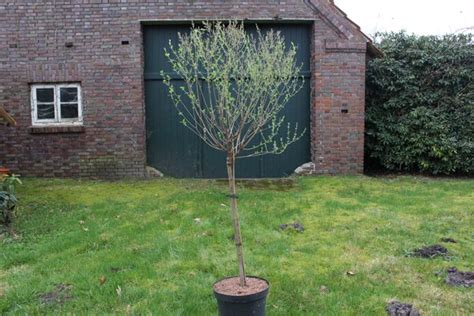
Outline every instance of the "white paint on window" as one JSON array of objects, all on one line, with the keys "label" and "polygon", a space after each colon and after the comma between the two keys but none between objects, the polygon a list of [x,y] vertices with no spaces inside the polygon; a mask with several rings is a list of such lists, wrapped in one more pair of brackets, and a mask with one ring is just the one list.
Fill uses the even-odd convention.
[{"label": "white paint on window", "polygon": [[32,124],[33,126],[82,125],[83,121],[82,112],[82,103],[81,88],[79,84],[36,84],[31,86],[31,106]]}]

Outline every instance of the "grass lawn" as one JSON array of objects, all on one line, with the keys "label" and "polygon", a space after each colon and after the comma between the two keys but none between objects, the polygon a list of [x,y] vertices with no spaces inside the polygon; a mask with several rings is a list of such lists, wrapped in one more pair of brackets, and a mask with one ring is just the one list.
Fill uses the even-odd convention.
[{"label": "grass lawn", "polygon": [[[418,178],[315,177],[297,179],[293,185],[261,184],[241,187],[239,198],[246,260],[248,273],[266,278],[272,283],[267,305],[269,315],[383,315],[386,302],[395,299],[414,304],[422,313],[432,315],[474,315],[473,288],[453,288],[444,284],[447,268],[453,266],[466,271],[474,271],[474,181]],[[48,313],[105,314],[216,315],[216,305],[211,288],[216,279],[237,273],[225,184],[207,180],[172,180],[104,182],[92,181],[26,179],[19,190],[20,206],[16,228],[21,237],[18,241],[7,237],[0,242],[0,314]],[[413,248],[439,243],[442,237],[453,237],[458,243],[444,244],[450,251],[450,258],[424,259],[404,256]],[[302,233],[280,230],[279,224],[301,222],[306,230]],[[63,292],[56,287],[63,283]]]}]

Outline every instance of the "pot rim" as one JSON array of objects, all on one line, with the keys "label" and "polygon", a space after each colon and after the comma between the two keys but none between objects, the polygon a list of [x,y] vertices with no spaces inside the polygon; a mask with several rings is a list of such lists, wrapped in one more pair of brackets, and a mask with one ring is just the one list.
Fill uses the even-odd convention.
[{"label": "pot rim", "polygon": [[270,283],[265,279],[260,277],[248,275],[247,274],[246,278],[250,278],[262,280],[266,282],[267,288],[259,292],[251,294],[245,295],[232,295],[224,294],[216,292],[214,288],[215,284],[227,279],[239,277],[237,276],[233,276],[222,278],[217,281],[213,284],[213,290],[215,297],[219,300],[236,303],[238,302],[242,303],[254,301],[261,299],[267,295],[270,288]]}]

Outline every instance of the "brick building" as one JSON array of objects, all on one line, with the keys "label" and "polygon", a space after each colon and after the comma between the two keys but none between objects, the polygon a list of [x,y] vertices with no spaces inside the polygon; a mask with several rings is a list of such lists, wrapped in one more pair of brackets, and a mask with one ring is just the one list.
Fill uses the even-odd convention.
[{"label": "brick building", "polygon": [[314,161],[316,173],[358,173],[363,172],[365,72],[366,55],[378,53],[370,41],[351,20],[329,0],[252,0],[244,1],[222,0],[103,0],[53,1],[5,0],[0,5],[0,104],[18,121],[15,128],[0,127],[0,164],[23,175],[35,176],[84,177],[141,177],[145,175],[145,167],[160,151],[148,149],[147,116],[151,105],[147,103],[147,82],[154,76],[145,73],[147,49],[144,43],[144,34],[166,27],[170,33],[191,21],[237,19],[260,24],[300,26],[309,30],[309,38],[302,40],[301,47],[307,44],[309,55],[308,81],[309,93],[307,101],[309,132],[308,160]]}]

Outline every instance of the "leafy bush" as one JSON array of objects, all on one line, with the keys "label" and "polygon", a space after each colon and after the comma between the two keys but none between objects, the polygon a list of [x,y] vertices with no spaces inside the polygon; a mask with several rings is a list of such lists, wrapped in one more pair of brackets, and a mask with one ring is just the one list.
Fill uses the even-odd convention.
[{"label": "leafy bush", "polygon": [[9,226],[13,219],[13,212],[17,203],[16,192],[16,185],[21,184],[21,182],[18,176],[12,175],[10,176],[0,175],[0,224],[5,226]]},{"label": "leafy bush", "polygon": [[381,34],[377,44],[384,53],[384,57],[369,61],[367,69],[366,160],[371,166],[378,165],[389,170],[424,172],[435,174],[452,174],[457,173],[470,174],[474,171],[474,47],[471,35],[447,35],[443,37],[408,35],[402,32]]}]

